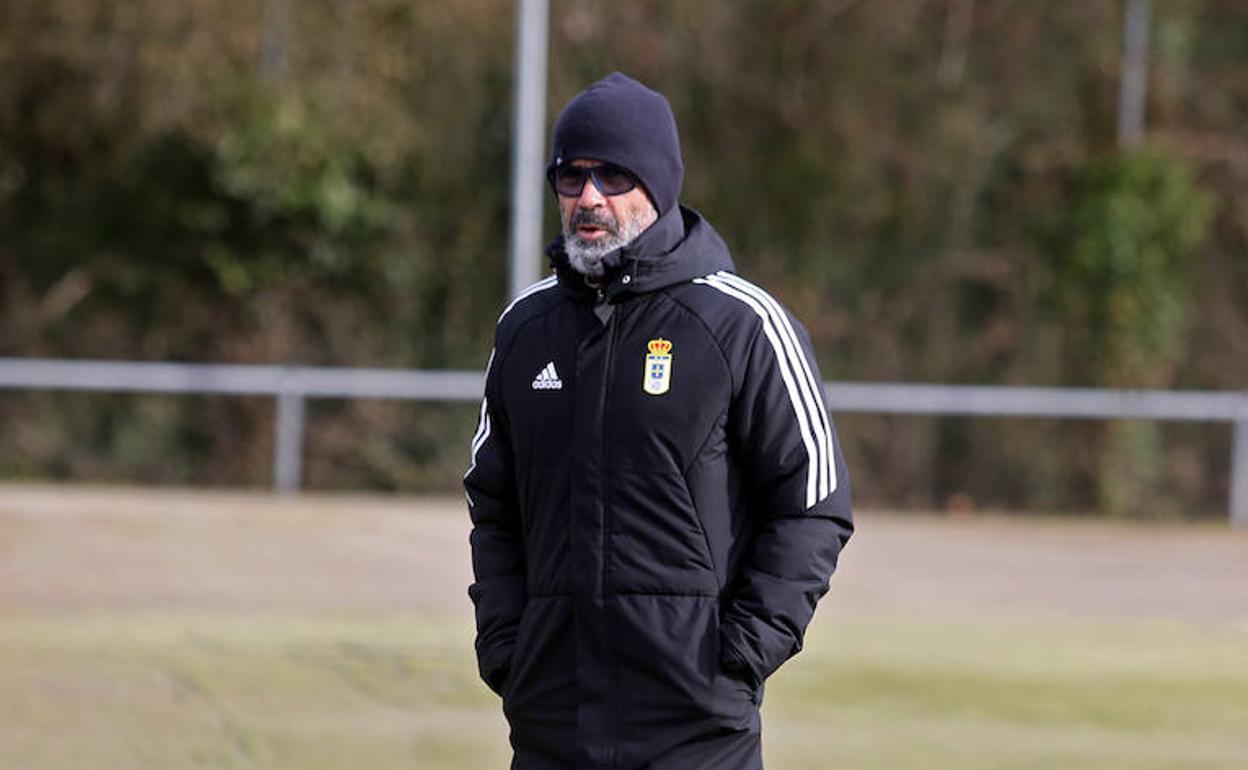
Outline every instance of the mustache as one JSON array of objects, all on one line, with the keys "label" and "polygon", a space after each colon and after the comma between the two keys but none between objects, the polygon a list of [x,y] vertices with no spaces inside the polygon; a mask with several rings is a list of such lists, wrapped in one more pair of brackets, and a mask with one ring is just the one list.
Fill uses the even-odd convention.
[{"label": "mustache", "polygon": [[613,216],[607,212],[596,212],[591,209],[578,209],[573,214],[568,223],[568,228],[572,230],[581,225],[590,225],[602,228],[611,234],[618,236],[618,224]]}]

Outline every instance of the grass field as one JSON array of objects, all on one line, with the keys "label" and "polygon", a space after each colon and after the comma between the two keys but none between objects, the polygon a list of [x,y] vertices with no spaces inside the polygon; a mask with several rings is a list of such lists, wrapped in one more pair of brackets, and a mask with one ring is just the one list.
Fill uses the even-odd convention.
[{"label": "grass field", "polygon": [[[258,495],[0,486],[0,769],[111,768],[421,768],[506,768],[509,753],[497,701],[476,679],[472,658],[465,517],[457,501],[330,497],[279,500]],[[1223,769],[1248,767],[1248,538],[1215,527],[1129,526],[1042,519],[904,517],[865,513],[837,580],[809,635],[807,649],[770,681],[764,708],[765,750],[770,770],[809,768]]]}]

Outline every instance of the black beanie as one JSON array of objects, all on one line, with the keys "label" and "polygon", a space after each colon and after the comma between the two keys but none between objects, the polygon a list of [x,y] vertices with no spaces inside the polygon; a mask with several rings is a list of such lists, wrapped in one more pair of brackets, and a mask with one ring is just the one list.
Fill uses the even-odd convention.
[{"label": "black beanie", "polygon": [[621,166],[638,177],[648,192],[659,214],[663,214],[676,203],[682,184],[683,170],[676,122],[668,100],[662,95],[617,71],[589,86],[565,106],[554,127],[551,158],[547,170],[548,179],[553,179],[554,168],[577,159],[593,159]]}]

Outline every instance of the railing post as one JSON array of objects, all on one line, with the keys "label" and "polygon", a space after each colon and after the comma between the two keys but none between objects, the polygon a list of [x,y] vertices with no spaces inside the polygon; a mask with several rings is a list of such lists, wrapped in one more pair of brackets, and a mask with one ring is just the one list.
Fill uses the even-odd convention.
[{"label": "railing post", "polygon": [[301,467],[303,436],[304,406],[304,393],[288,381],[277,395],[277,411],[275,431],[274,466],[274,491],[281,493],[294,493],[301,487]]},{"label": "railing post", "polygon": [[1151,0],[1127,0],[1125,7],[1122,55],[1121,59],[1117,138],[1119,146],[1128,149],[1138,147],[1143,137],[1148,85],[1148,65],[1151,29]]},{"label": "railing post", "polygon": [[1248,529],[1248,395],[1244,395],[1238,415],[1233,424],[1233,439],[1231,469],[1230,515],[1230,526],[1241,529]]},{"label": "railing post", "polygon": [[547,200],[544,188],[546,99],[549,13],[549,0],[519,0],[516,19],[515,84],[512,155],[511,214],[509,237],[509,297],[515,297],[523,289],[541,277],[542,263],[542,212]]}]

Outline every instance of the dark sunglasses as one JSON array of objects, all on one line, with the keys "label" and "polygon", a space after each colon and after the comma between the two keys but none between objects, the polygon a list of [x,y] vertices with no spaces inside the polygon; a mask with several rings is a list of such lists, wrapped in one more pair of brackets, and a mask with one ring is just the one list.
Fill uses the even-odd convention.
[{"label": "dark sunglasses", "polygon": [[603,164],[598,166],[586,167],[567,165],[557,166],[551,173],[551,184],[559,195],[567,197],[580,197],[587,179],[591,179],[600,193],[607,196],[621,195],[634,189],[639,181],[630,171],[612,164]]}]

